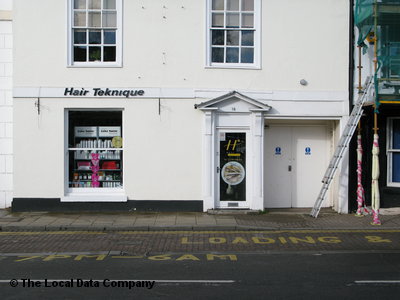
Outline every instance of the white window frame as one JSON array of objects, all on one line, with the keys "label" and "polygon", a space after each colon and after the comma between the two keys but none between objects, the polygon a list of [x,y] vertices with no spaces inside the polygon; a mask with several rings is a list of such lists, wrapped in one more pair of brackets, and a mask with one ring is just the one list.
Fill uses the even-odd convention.
[{"label": "white window frame", "polygon": [[[123,27],[122,29],[123,21],[123,0],[116,0],[117,21],[116,40],[116,62],[74,62],[73,59],[73,4],[74,0],[67,0],[67,43],[68,47],[67,56],[67,66],[70,67],[122,67],[122,54],[123,42],[122,38],[123,34]],[[103,27],[98,28],[102,29]]]},{"label": "white window frame", "polygon": [[[124,126],[125,128],[124,108],[96,108],[65,108],[64,111],[64,161],[64,195],[61,200],[63,202],[79,202],[76,197],[80,197],[86,202],[91,202],[90,197],[93,196],[97,196],[93,200],[93,202],[111,201],[112,202],[123,202],[127,201],[125,189],[125,171],[122,172],[122,187],[106,188],[103,187],[99,188],[81,188],[69,187],[69,157],[70,153],[74,148],[68,147],[69,143],[69,112],[76,111],[86,112],[99,111],[118,111],[122,112],[122,140],[125,141],[125,133]],[[124,170],[125,158],[125,154],[124,147],[117,149],[122,151],[122,166]],[[122,195],[122,198],[114,198],[109,196],[112,195]]]},{"label": "white window frame", "polygon": [[262,9],[261,4],[262,0],[254,0],[254,63],[211,63],[211,52],[212,48],[211,41],[211,25],[212,19],[211,15],[212,7],[212,0],[207,0],[206,11],[207,20],[206,21],[207,26],[206,31],[206,68],[221,68],[254,69],[261,69],[261,11]]},{"label": "white window frame", "polygon": [[387,144],[386,148],[387,154],[387,186],[396,187],[400,187],[400,182],[393,182],[392,180],[393,176],[392,171],[393,173],[392,164],[393,166],[392,161],[393,160],[392,155],[394,153],[400,153],[400,149],[393,149],[393,120],[399,120],[400,118],[400,117],[393,117],[387,119]]}]

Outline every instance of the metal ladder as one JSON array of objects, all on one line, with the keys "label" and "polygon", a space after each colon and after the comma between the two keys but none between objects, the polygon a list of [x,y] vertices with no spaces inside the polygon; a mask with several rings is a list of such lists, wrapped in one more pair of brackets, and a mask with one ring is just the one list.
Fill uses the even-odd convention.
[{"label": "metal ladder", "polygon": [[316,201],[312,210],[310,214],[312,217],[317,218],[324,200],[325,200],[326,194],[333,179],[336,171],[344,156],[345,152],[347,149],[360,119],[363,111],[363,105],[371,88],[374,84],[373,77],[368,77],[364,86],[366,86],[359,95],[357,102],[354,106],[344,130],[326,171],[324,176],[322,180],[322,186]]}]

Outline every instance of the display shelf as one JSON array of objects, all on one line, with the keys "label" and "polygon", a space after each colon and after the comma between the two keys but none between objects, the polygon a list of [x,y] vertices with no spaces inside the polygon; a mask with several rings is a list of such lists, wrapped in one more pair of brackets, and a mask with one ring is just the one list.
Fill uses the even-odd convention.
[{"label": "display shelf", "polygon": [[[119,160],[118,161],[122,160],[121,158],[111,159],[99,158],[100,161],[104,160],[107,161],[107,160],[110,161],[115,161]],[[73,158],[76,160],[89,161],[93,160],[90,158]]]},{"label": "display shelf", "polygon": [[[97,171],[101,172],[116,171],[121,171],[121,169],[100,169]],[[92,170],[90,169],[75,169],[72,171],[76,172],[74,171],[81,172],[92,172]]]},{"label": "display shelf", "polygon": [[[82,179],[80,179],[76,181],[73,181],[73,183],[84,182],[92,182],[92,180]],[[98,182],[121,182],[121,180],[98,180]]]},{"label": "display shelf", "polygon": [[93,151],[118,151],[118,150],[122,151],[125,149],[121,148],[78,148],[74,147],[76,148],[68,148],[69,151],[82,151],[86,150]]},{"label": "display shelf", "polygon": [[[74,179],[69,182],[70,188],[86,188],[90,189],[97,188],[103,189],[112,188],[118,188],[122,187],[123,155],[122,139],[119,144],[113,144],[118,147],[113,147],[112,140],[115,137],[121,137],[121,128],[117,126],[76,126],[74,129],[74,137],[70,140],[68,150],[70,158],[70,179]],[[103,168],[98,170],[97,173],[102,173],[103,179],[97,180],[101,185],[97,187],[92,187],[93,179],[87,178],[94,174],[91,168],[93,161],[91,154],[98,153],[99,167]],[[105,169],[104,167],[113,167],[113,169]],[[107,177],[111,179],[108,180],[104,179]],[[80,166],[87,168],[79,168]],[[111,133],[115,135],[110,136]]]}]

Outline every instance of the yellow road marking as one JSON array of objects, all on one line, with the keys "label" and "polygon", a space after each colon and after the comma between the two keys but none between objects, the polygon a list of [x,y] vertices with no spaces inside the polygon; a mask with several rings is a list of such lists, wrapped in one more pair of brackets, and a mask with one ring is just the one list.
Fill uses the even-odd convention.
[{"label": "yellow road marking", "polygon": [[142,258],[145,256],[111,256],[111,258],[120,259],[127,259],[138,258]]},{"label": "yellow road marking", "polygon": [[20,262],[33,259],[37,258],[41,258],[43,256],[17,256],[19,257],[23,257],[20,259],[14,261],[16,262]]},{"label": "yellow road marking", "polygon": [[112,259],[129,258],[139,258],[147,260],[158,261],[172,260],[173,261],[184,261],[188,260],[193,261],[201,261],[224,260],[237,261],[238,259],[236,254],[217,254],[213,253],[205,254],[197,254],[185,253],[183,254],[160,254],[152,256],[147,257],[143,256],[109,256],[101,254],[99,255],[90,255],[82,254],[78,255],[60,254],[55,254],[40,256],[18,256],[14,262],[23,262],[29,260],[39,259],[42,261],[51,262],[60,259],[64,260],[64,259],[76,261],[82,261],[84,257],[93,261],[102,261],[108,257]]}]

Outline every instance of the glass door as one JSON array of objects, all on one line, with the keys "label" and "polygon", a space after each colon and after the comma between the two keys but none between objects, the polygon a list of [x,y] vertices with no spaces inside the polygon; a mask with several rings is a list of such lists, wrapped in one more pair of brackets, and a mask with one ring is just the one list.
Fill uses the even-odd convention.
[{"label": "glass door", "polygon": [[217,170],[219,174],[218,178],[219,188],[219,207],[224,208],[238,208],[247,206],[246,201],[246,132],[233,132],[219,131],[219,156]]}]

